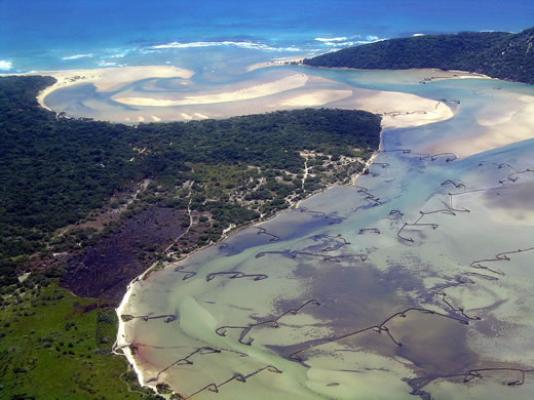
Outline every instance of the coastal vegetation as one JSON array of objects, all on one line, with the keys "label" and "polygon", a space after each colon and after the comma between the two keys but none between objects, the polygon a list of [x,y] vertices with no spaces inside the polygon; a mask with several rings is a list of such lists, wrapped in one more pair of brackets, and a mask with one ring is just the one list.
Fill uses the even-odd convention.
[{"label": "coastal vegetation", "polygon": [[116,399],[147,400],[157,398],[149,391],[139,387],[135,375],[128,371],[124,361],[120,358],[110,356],[116,333],[116,316],[113,308],[103,306],[98,299],[80,298],[59,287],[53,283],[46,285],[32,285],[28,282],[13,292],[10,298],[3,300],[0,316],[0,379],[0,399],[68,399],[79,400],[83,399],[108,400]]},{"label": "coastal vegetation", "polygon": [[329,67],[343,67],[365,69],[398,69],[421,68],[436,68],[444,70],[459,70],[483,74],[496,78],[522,82],[534,84],[534,27],[516,34],[501,32],[468,32],[455,34],[433,35],[427,35],[387,40],[344,49],[304,60],[304,64],[312,66]]},{"label": "coastal vegetation", "polygon": [[220,120],[143,124],[132,126],[72,118],[42,109],[34,99],[39,92],[54,82],[53,77],[0,77],[0,267],[0,399],[144,399],[156,396],[139,389],[124,359],[115,357],[111,353],[116,327],[114,308],[120,300],[129,281],[159,261],[178,259],[194,249],[218,240],[227,229],[267,217],[331,183],[347,181],[353,173],[360,172],[379,143],[380,116],[360,111],[312,109],[264,114]]}]

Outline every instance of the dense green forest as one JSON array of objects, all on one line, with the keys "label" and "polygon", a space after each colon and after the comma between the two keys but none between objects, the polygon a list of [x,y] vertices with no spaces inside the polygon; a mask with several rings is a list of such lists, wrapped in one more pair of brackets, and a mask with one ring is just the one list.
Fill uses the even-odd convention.
[{"label": "dense green forest", "polygon": [[473,32],[439,35],[429,35],[387,40],[344,49],[309,59],[304,60],[304,64],[313,66],[332,67],[343,67],[367,69],[437,68],[445,70],[460,70],[485,74],[492,77],[534,84],[534,27],[516,34],[499,32]]},{"label": "dense green forest", "polygon": [[[145,178],[150,178],[168,186],[180,187],[183,183],[193,178],[193,164],[213,165],[223,171],[225,166],[252,165],[260,168],[299,172],[304,162],[297,151],[305,149],[320,151],[329,154],[352,154],[355,147],[371,152],[379,144],[380,117],[365,112],[333,110],[306,110],[274,113],[221,120],[211,120],[185,123],[143,124],[136,127],[81,119],[58,118],[55,114],[39,107],[35,99],[37,93],[54,81],[50,77],[7,77],[0,80],[0,211],[0,275],[3,283],[14,281],[14,267],[26,261],[24,257],[42,248],[48,237],[57,229],[80,220],[91,210],[101,206],[114,194]],[[196,182],[203,177],[195,176]]]},{"label": "dense green forest", "polygon": [[[38,92],[55,81],[51,77],[0,77],[0,273],[0,399],[54,399],[163,400],[160,396],[138,386],[134,375],[123,358],[114,356],[111,351],[117,324],[114,308],[129,281],[155,262],[169,261],[218,238],[230,224],[240,225],[271,214],[331,182],[338,182],[359,171],[379,144],[380,117],[366,112],[312,109],[197,122],[144,124],[132,126],[59,116],[40,107],[35,99]],[[302,176],[305,158],[310,173],[307,179]]]}]

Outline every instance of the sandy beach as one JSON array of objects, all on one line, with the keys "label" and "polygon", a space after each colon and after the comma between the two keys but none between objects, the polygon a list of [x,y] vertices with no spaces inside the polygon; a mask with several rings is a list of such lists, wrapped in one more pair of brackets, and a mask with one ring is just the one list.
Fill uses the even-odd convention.
[{"label": "sandy beach", "polygon": [[362,109],[374,113],[381,114],[383,117],[382,124],[384,128],[399,128],[414,127],[446,120],[453,117],[454,113],[450,107],[443,102],[425,98],[407,93],[383,91],[373,91],[362,89],[358,89],[358,94],[352,100],[350,104],[351,108]]},{"label": "sandy beach", "polygon": [[[322,107],[346,109],[359,109],[382,115],[384,129],[414,127],[446,120],[454,117],[454,111],[444,102],[406,93],[358,88],[347,84],[304,72],[287,70],[268,70],[258,78],[244,80],[222,86],[219,90],[208,91],[191,80],[195,72],[190,70],[165,65],[161,66],[116,67],[82,70],[44,71],[37,74],[53,76],[58,82],[39,93],[38,100],[41,106],[49,110],[51,105],[44,102],[49,93],[83,83],[91,83],[96,87],[98,98],[90,97],[81,101],[83,113],[79,115],[89,118],[134,124],[149,122],[184,121],[229,117],[308,107]],[[143,86],[131,88],[131,84],[150,78],[178,78],[188,85],[180,85],[181,89],[154,90],[154,83],[147,83]],[[464,76],[452,71],[438,76],[438,71],[424,70],[409,75],[406,79],[457,79]],[[492,125],[492,115],[491,110],[485,117],[487,125]],[[272,63],[288,62],[285,58]],[[504,126],[507,122],[497,121]],[[53,109],[59,113],[63,109]],[[111,90],[115,93],[106,96]],[[521,131],[520,135],[529,135]]]},{"label": "sandy beach", "polygon": [[108,67],[110,68],[85,69],[54,71],[42,71],[30,73],[25,75],[44,75],[53,77],[58,81],[53,85],[41,91],[37,99],[40,105],[44,108],[50,110],[45,103],[45,98],[54,91],[78,84],[83,83],[90,83],[94,84],[98,91],[108,91],[113,90],[133,81],[150,78],[174,78],[189,79],[194,75],[193,71],[172,66],[163,66],[158,66]]},{"label": "sandy beach", "polygon": [[534,138],[534,96],[524,95],[518,96],[511,96],[507,99],[505,108],[500,104],[490,104],[483,108],[475,117],[479,127],[474,133],[470,135],[470,140],[454,139],[440,142],[429,147],[429,151],[433,153],[438,152],[451,152],[455,153],[461,157],[464,157],[494,149],[514,143]]},{"label": "sandy beach", "polygon": [[[119,91],[110,99],[117,103],[135,107],[135,112],[123,119],[134,122],[155,121],[185,121],[210,118],[221,118],[281,110],[311,107],[323,107],[347,109],[359,109],[383,115],[383,127],[388,128],[400,128],[413,127],[443,121],[452,117],[454,113],[446,103],[406,93],[356,88],[339,82],[310,74],[285,71],[274,71],[256,79],[243,81],[225,86],[222,90],[210,92],[199,90],[191,85],[191,91],[176,91],[156,92],[144,90],[131,90]],[[133,111],[117,110],[116,118],[120,119]],[[125,82],[125,78],[118,82],[107,81],[105,86],[112,85],[116,88]]]},{"label": "sandy beach", "polygon": [[280,105],[284,107],[308,107],[321,106],[329,103],[347,98],[353,95],[353,90],[324,90],[311,91],[293,97],[282,101]]},{"label": "sandy beach", "polygon": [[294,57],[287,57],[277,58],[270,61],[262,62],[253,64],[247,67],[246,70],[248,72],[254,71],[259,69],[272,67],[285,65],[293,63],[301,63],[306,56],[296,56]]},{"label": "sandy beach", "polygon": [[113,97],[115,101],[124,104],[137,106],[166,107],[190,105],[197,105],[219,103],[249,100],[261,97],[273,95],[281,92],[298,88],[304,86],[308,80],[308,76],[304,74],[292,74],[292,75],[273,81],[259,84],[243,88],[233,91],[217,93],[186,96],[180,99],[165,99],[150,97],[125,97],[121,96]]}]

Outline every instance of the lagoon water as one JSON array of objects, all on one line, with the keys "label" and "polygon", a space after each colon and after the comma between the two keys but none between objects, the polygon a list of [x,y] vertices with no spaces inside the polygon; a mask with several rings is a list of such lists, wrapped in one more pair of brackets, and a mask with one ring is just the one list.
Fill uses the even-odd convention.
[{"label": "lagoon water", "polygon": [[[534,302],[529,294],[533,290],[534,208],[530,200],[534,192],[534,139],[513,143],[516,131],[534,132],[531,115],[534,90],[531,86],[486,79],[446,79],[421,83],[421,71],[350,71],[316,70],[305,72],[358,88],[400,91],[454,104],[455,116],[447,121],[412,128],[384,130],[381,151],[367,175],[360,176],[353,186],[335,186],[302,202],[298,208],[284,211],[271,220],[237,232],[225,240],[176,263],[172,263],[133,282],[119,312],[123,318],[117,344],[131,350],[143,384],[154,386],[164,382],[185,398],[212,399],[401,399],[420,398],[528,399],[534,391],[534,318]],[[285,67],[300,72],[304,67]]]},{"label": "lagoon water", "polygon": [[[124,121],[142,115],[172,119],[178,109],[134,106],[118,102],[118,96],[163,96],[200,95],[306,73],[320,88],[342,92],[349,90],[396,91],[447,103],[455,117],[434,124],[383,131],[381,151],[367,173],[350,186],[335,186],[261,224],[238,231],[224,241],[134,281],[118,312],[123,316],[117,344],[132,356],[142,384],[154,387],[164,382],[184,398],[232,400],[389,399],[531,399],[534,392],[534,308],[533,291],[534,219],[534,138],[534,87],[488,79],[448,79],[423,82],[429,71],[344,71],[312,69],[301,66],[282,66],[249,70],[249,66],[279,57],[305,56],[353,44],[411,34],[486,29],[519,31],[530,24],[534,3],[520,0],[507,3],[505,12],[500,1],[477,2],[454,0],[430,7],[428,1],[261,1],[241,2],[212,0],[194,3],[178,1],[85,2],[0,0],[0,69],[5,72],[142,65],[176,65],[196,72],[190,80],[170,78],[137,80],[113,91],[97,91],[92,83],[82,83],[50,93],[45,105],[71,115]],[[182,110],[185,114],[243,112],[242,103],[231,102]],[[325,105],[349,107],[349,99],[341,98]],[[265,107],[266,102],[258,102],[252,111]]]}]

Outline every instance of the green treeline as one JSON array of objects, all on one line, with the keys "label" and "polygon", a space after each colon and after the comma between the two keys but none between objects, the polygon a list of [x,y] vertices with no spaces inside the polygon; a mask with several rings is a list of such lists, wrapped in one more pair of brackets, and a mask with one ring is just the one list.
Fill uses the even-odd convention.
[{"label": "green treeline", "polygon": [[367,69],[397,69],[420,68],[437,68],[445,70],[460,70],[485,74],[497,78],[534,84],[534,27],[516,34],[499,32],[474,32],[440,35],[429,35],[406,38],[394,39],[343,49],[336,52],[326,54],[310,59],[304,60],[305,64],[313,66],[332,67],[343,67]]},{"label": "green treeline", "polygon": [[[80,220],[91,211],[104,205],[114,193],[131,187],[144,178],[149,178],[160,185],[179,187],[189,180],[195,180],[196,186],[202,186],[203,182],[198,182],[204,175],[194,172],[194,165],[212,165],[220,169],[221,174],[229,168],[251,165],[266,170],[282,170],[297,173],[303,168],[303,161],[298,152],[305,149],[336,155],[352,155],[356,147],[368,154],[379,146],[380,117],[366,112],[334,110],[305,110],[274,113],[218,120],[194,121],[186,123],[165,123],[143,124],[136,127],[82,119],[62,118],[39,107],[35,98],[38,92],[55,81],[50,77],[0,77],[0,233],[0,286],[15,282],[15,268],[26,261],[27,256],[42,249],[55,230]],[[223,204],[217,211],[219,219],[250,219],[249,215],[240,215],[236,206]]]}]

